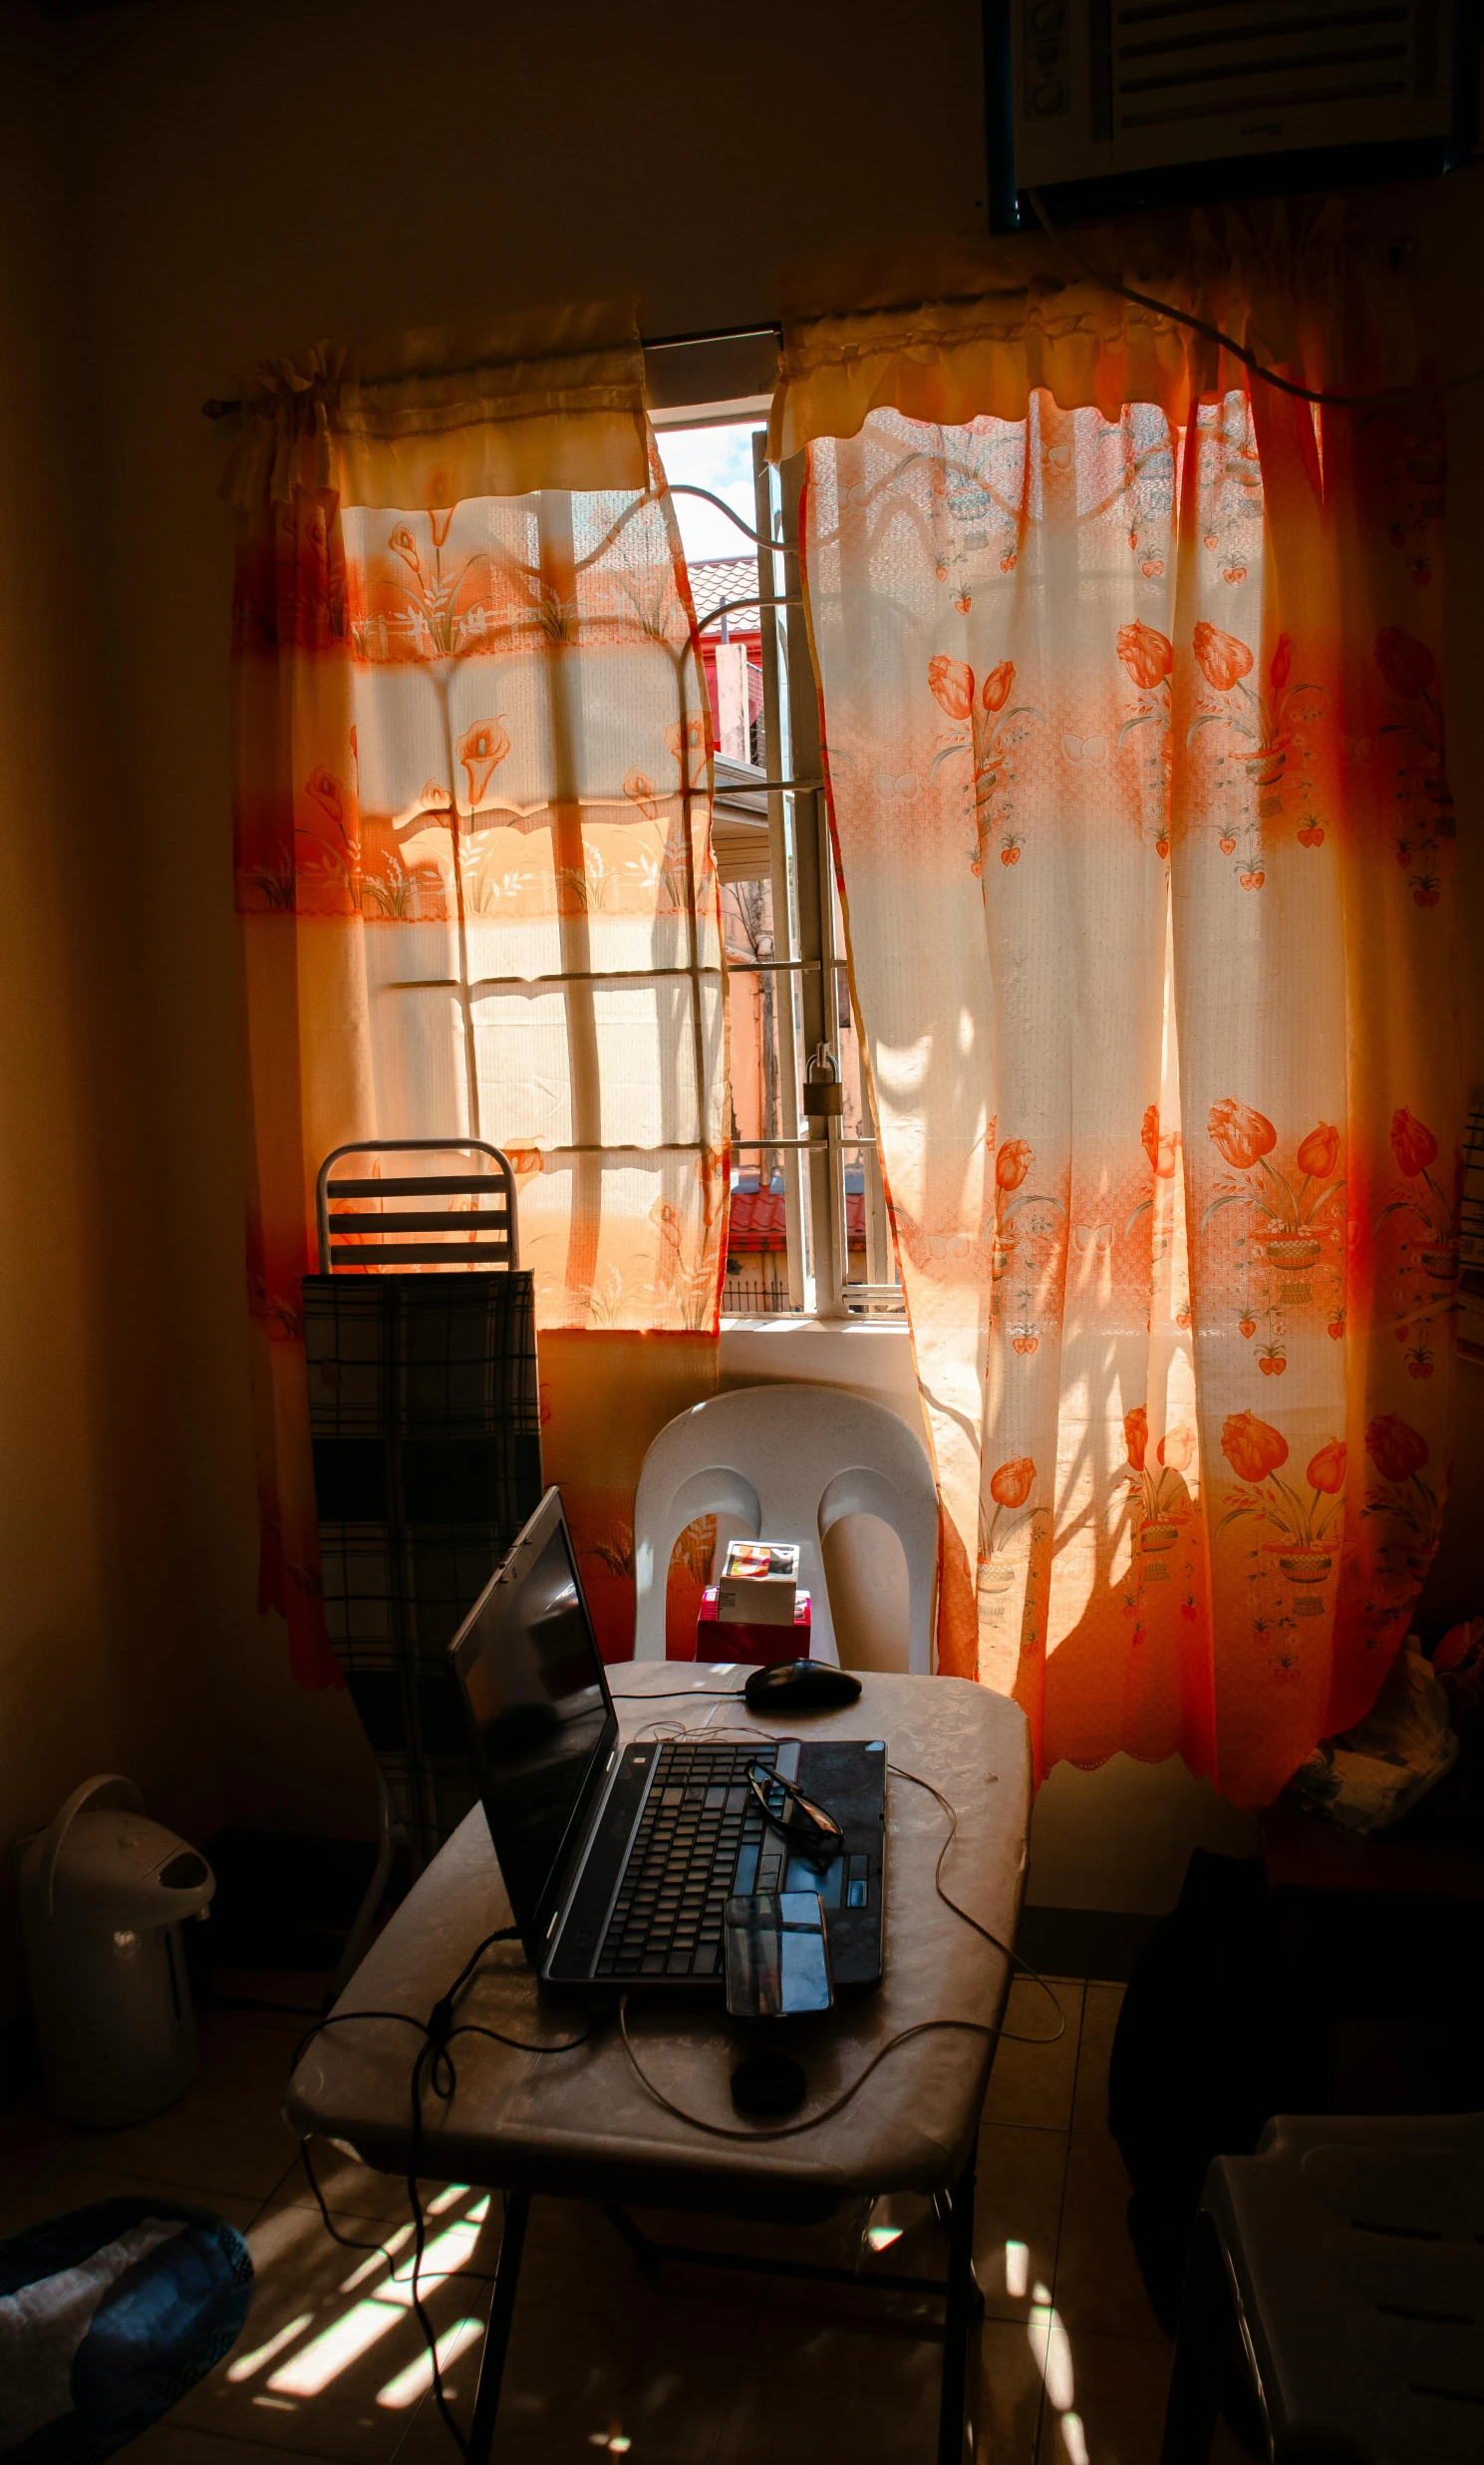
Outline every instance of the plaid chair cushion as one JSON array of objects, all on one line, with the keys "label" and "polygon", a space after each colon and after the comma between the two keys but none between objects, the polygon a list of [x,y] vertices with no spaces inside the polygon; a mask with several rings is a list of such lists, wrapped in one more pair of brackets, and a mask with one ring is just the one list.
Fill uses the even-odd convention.
[{"label": "plaid chair cushion", "polygon": [[327,1629],[355,1707],[416,1849],[427,1858],[443,1844],[475,1799],[461,1712],[446,1647],[542,1493],[532,1276],[527,1272],[306,1276],[302,1284],[323,1598]]}]

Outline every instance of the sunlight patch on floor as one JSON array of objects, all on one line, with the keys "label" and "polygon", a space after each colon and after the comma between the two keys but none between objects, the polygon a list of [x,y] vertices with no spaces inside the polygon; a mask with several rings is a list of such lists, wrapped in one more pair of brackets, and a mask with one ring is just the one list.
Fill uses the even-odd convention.
[{"label": "sunlight patch on floor", "polygon": [[1068,2465],[1089,2465],[1084,2425],[1073,2408],[1075,2389],[1070,2343],[1064,2323],[1052,2303],[1050,2291],[1039,2281],[1033,2289],[1033,2305],[1028,2325],[1028,2336],[1043,2380],[1046,2399],[1059,2417],[1059,2427]]},{"label": "sunlight patch on floor", "polygon": [[[397,2410],[409,2408],[432,2390],[434,2377],[432,2356],[426,2350],[412,2363],[386,2383],[377,2393],[376,2402],[381,2407]],[[439,2369],[445,2375],[456,2358],[483,2335],[483,2324],[478,2318],[462,2318],[438,2339]],[[450,2396],[455,2392],[447,2387],[445,2377],[445,2394]]]},{"label": "sunlight patch on floor", "polygon": [[251,2377],[293,2342],[312,2321],[312,2314],[306,2313],[291,2321],[256,2349],[233,2360],[226,2372],[227,2381],[238,2384]]},{"label": "sunlight patch on floor", "polygon": [[[399,2271],[395,2262],[415,2237],[411,2224],[393,2231],[340,2286],[342,2296],[369,2288],[292,2353],[288,2349],[315,2324],[315,2313],[301,2313],[260,2344],[231,2362],[224,2376],[239,2385],[278,2363],[252,2402],[268,2409],[294,2411],[294,2401],[315,2397],[404,2319],[413,2306],[413,2264]],[[426,2299],[466,2269],[490,2209],[489,2195],[480,2195],[460,2217],[428,2243],[417,2279],[420,2298]],[[386,2383],[376,2402],[397,2411],[413,2404],[428,2392],[433,2382],[433,2361],[426,2351]],[[444,2367],[482,2333],[480,2321],[462,2317],[441,2335],[440,2367]],[[468,2185],[447,2186],[430,2206],[429,2214],[444,2213],[468,2196]],[[297,2240],[304,2221],[301,2215],[296,2228],[274,2235],[275,2259],[284,2259],[283,2242]],[[268,2255],[259,2240],[257,2251],[260,2278]]]}]

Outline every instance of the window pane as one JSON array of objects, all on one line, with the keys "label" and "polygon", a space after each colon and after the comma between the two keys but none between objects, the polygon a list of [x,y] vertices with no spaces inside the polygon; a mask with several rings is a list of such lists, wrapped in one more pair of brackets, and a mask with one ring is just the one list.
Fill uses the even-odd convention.
[{"label": "window pane", "polygon": [[767,878],[725,882],[722,889],[723,932],[729,963],[729,1011],[731,1035],[731,1124],[734,1141],[733,1197],[723,1309],[727,1314],[747,1315],[788,1311],[790,1304],[784,1151],[757,1143],[787,1135],[779,1053],[778,1003],[793,998],[789,976],[744,971],[774,955],[771,883]]},{"label": "window pane", "polygon": [[[843,1089],[842,1137],[845,1205],[845,1283],[847,1304],[856,1310],[887,1311],[904,1307],[863,1070],[860,1027],[844,963],[837,967],[838,1044]],[[835,911],[837,946],[843,947],[844,931],[837,904]]]}]

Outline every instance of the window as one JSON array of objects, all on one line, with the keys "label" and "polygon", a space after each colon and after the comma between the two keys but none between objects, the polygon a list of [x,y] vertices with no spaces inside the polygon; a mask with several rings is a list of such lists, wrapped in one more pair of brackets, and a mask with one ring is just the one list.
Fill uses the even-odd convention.
[{"label": "window", "polygon": [[824,815],[816,699],[793,553],[799,472],[768,469],[764,431],[721,404],[712,412],[654,416],[686,545],[719,746],[715,771],[714,842],[721,879],[731,1038],[732,1208],[723,1310],[731,1316],[804,1311],[828,1319],[903,1309],[844,955],[844,937]]}]

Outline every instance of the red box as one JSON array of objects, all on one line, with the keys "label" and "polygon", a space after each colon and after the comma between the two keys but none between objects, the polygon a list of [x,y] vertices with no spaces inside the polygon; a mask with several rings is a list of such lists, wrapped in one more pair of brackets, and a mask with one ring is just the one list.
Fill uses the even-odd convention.
[{"label": "red box", "polygon": [[718,1617],[718,1587],[714,1584],[704,1590],[698,1618],[696,1653],[697,1661],[722,1661],[760,1666],[809,1657],[811,1617],[809,1594],[801,1589],[796,1595],[792,1626],[720,1621]]}]

